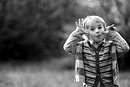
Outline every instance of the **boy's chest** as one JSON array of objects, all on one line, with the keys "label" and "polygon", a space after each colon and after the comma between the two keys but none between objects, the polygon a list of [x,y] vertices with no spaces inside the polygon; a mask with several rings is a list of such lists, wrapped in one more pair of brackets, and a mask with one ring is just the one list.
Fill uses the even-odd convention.
[{"label": "boy's chest", "polygon": [[92,45],[86,45],[88,46],[84,45],[83,48],[83,57],[89,59],[93,60],[97,60],[98,58],[99,61],[102,60],[110,59],[111,57],[111,44],[107,43],[107,44],[102,45],[98,47],[97,48]]}]

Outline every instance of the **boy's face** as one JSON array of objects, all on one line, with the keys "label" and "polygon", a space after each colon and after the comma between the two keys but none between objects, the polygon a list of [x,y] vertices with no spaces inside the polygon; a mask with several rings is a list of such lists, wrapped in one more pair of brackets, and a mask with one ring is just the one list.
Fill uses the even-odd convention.
[{"label": "boy's face", "polygon": [[96,43],[98,43],[102,41],[105,37],[103,32],[104,32],[105,29],[102,23],[98,21],[93,21],[95,22],[91,21],[93,22],[89,22],[89,25],[87,29],[86,29],[89,34],[90,38],[91,39]]}]

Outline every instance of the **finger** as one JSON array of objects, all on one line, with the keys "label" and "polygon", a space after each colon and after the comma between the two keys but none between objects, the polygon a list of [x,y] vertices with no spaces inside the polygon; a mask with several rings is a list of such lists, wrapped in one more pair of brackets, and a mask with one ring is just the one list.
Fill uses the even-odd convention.
[{"label": "finger", "polygon": [[113,23],[110,27],[112,30],[116,30],[116,28]]},{"label": "finger", "polygon": [[114,24],[110,25],[113,27],[114,27]]},{"label": "finger", "polygon": [[82,23],[84,21],[83,17],[82,19]]},{"label": "finger", "polygon": [[82,17],[82,26],[83,24],[84,19]]},{"label": "finger", "polygon": [[114,30],[116,30],[116,27],[113,27]]},{"label": "finger", "polygon": [[79,23],[75,22],[76,26],[78,26],[78,24]]},{"label": "finger", "polygon": [[107,26],[107,31],[108,29],[113,27],[113,25],[109,25],[111,26]]},{"label": "finger", "polygon": [[82,19],[79,19],[79,26],[82,26]]},{"label": "finger", "polygon": [[112,26],[114,29],[115,31],[116,29],[116,28],[113,23]]},{"label": "finger", "polygon": [[81,18],[81,19],[82,24],[84,19],[82,18]]},{"label": "finger", "polygon": [[81,21],[79,18],[79,25],[81,24],[80,20]]}]

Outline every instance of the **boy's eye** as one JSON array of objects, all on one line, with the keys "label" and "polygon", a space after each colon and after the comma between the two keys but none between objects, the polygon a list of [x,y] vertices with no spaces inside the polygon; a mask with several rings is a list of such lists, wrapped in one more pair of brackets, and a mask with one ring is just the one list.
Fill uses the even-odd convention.
[{"label": "boy's eye", "polygon": [[94,31],[94,28],[91,28],[91,31]]},{"label": "boy's eye", "polygon": [[101,29],[103,27],[99,26],[98,29]]}]

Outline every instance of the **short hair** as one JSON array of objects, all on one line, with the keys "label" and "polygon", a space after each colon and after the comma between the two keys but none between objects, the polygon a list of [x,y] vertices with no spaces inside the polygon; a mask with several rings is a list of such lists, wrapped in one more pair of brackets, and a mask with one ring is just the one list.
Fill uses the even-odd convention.
[{"label": "short hair", "polygon": [[103,18],[100,18],[102,17],[91,15],[93,16],[88,16],[84,19],[83,24],[83,25],[85,29],[87,25],[87,27],[91,26],[88,24],[90,21],[94,21],[101,22],[106,30],[106,23]]}]

